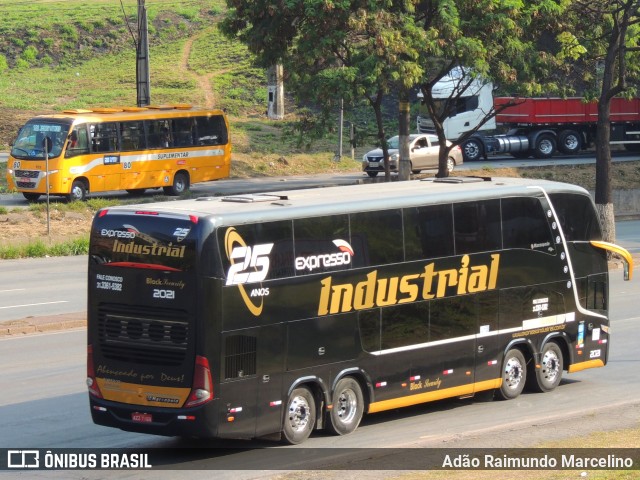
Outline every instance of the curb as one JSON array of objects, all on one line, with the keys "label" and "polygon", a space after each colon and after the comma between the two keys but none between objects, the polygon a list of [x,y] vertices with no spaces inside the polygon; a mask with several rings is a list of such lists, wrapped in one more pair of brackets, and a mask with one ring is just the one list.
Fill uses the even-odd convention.
[{"label": "curb", "polygon": [[23,319],[4,322],[0,324],[0,338],[5,337],[20,336],[29,334],[49,332],[87,327],[86,312],[77,312],[75,313],[63,314],[50,316],[36,317],[30,317]]}]

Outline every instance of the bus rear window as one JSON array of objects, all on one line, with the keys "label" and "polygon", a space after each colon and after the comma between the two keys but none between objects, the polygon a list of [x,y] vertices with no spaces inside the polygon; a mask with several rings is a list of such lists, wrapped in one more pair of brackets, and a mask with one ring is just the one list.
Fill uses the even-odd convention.
[{"label": "bus rear window", "polygon": [[109,214],[101,216],[98,214],[93,223],[90,242],[90,260],[98,264],[125,267],[158,269],[168,271],[189,271],[194,269],[196,252],[196,236],[194,230],[196,226],[189,218],[182,218],[158,216]]}]

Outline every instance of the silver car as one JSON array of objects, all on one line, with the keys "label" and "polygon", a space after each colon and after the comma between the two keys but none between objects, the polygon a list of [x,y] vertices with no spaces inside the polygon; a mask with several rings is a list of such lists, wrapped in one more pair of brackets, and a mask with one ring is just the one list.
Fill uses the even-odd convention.
[{"label": "silver car", "polygon": [[[437,136],[432,134],[409,134],[411,170],[412,173],[418,173],[423,169],[438,167],[438,160],[440,145]],[[383,150],[379,148],[366,153],[363,158],[363,171],[367,173],[370,177],[375,177],[380,172],[384,172]],[[399,136],[394,136],[388,140],[390,171],[398,171],[399,157]],[[447,164],[447,168],[449,172],[453,171],[456,165],[462,164],[463,160],[461,150],[459,146],[455,146],[449,153]]]}]

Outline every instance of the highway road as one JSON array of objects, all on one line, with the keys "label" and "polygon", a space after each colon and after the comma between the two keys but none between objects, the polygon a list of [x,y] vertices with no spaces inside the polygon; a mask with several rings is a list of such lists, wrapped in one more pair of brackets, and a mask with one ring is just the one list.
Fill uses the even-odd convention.
[{"label": "highway road", "polygon": [[[621,275],[612,275],[612,337],[610,363],[603,369],[589,370],[566,376],[557,390],[543,394],[524,394],[512,401],[451,400],[367,416],[353,435],[335,437],[318,431],[303,446],[281,447],[296,468],[304,469],[313,464],[313,449],[334,447],[330,461],[339,463],[352,459],[353,449],[366,449],[366,461],[380,469],[386,464],[381,447],[490,448],[524,447],[544,441],[559,440],[566,436],[585,435],[591,430],[619,428],[636,425],[640,417],[640,384],[637,380],[637,327],[639,320],[636,299],[640,293],[639,282],[622,282]],[[3,434],[0,438],[0,448],[129,448],[139,451],[155,448],[179,448],[210,447],[194,458],[193,452],[170,451],[178,457],[166,460],[171,468],[182,469],[216,470],[217,479],[269,478],[273,473],[262,471],[272,467],[270,452],[258,447],[278,447],[271,442],[224,441],[207,441],[199,442],[129,433],[94,425],[91,421],[85,384],[86,334],[83,329],[51,334],[41,334],[0,340],[0,356],[5,364],[0,371],[0,422]],[[126,479],[176,479],[176,472],[128,472]],[[111,478],[105,473],[82,471],[65,471],[63,479]],[[51,478],[51,472],[31,472],[30,478]],[[234,452],[214,450],[220,447],[238,448]]]},{"label": "highway road", "polygon": [[[367,175],[362,172],[347,173],[254,178],[246,179],[229,179],[195,184],[191,186],[191,190],[198,196],[218,196],[242,193],[251,193],[320,187],[334,185],[348,185],[384,181],[384,176],[380,175],[374,179],[370,179]],[[592,153],[587,153],[576,156],[557,156],[549,160],[540,160],[532,159],[522,160],[507,156],[495,156],[486,161],[470,162],[456,167],[453,174],[485,168],[496,169],[498,168],[593,164],[596,160]],[[9,207],[27,207],[28,203],[21,194],[0,194],[0,206]],[[640,157],[639,153],[615,152],[614,162],[639,161]],[[91,194],[88,196],[133,198],[123,191]],[[149,190],[138,198],[149,197],[158,193],[157,190]],[[359,165],[359,160],[354,161],[344,156],[342,162],[350,162]],[[396,174],[392,174],[392,179],[398,178]],[[0,163],[3,157],[0,153]],[[44,196],[39,201],[44,202]]]}]

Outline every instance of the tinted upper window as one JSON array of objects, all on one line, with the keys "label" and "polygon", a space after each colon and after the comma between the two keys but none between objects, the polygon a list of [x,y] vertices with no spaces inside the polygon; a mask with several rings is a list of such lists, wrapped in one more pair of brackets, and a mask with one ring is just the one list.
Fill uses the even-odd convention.
[{"label": "tinted upper window", "polygon": [[499,200],[487,200],[483,201],[454,204],[455,251],[457,255],[501,249],[501,238],[500,205]]},{"label": "tinted upper window", "polygon": [[453,255],[454,251],[452,206],[450,204],[419,207],[404,208],[404,220],[405,252],[407,261]]},{"label": "tinted upper window", "polygon": [[504,248],[523,248],[544,251],[550,253],[555,251],[553,239],[544,209],[538,198],[528,197],[508,198],[502,200],[502,217],[503,239]]},{"label": "tinted upper window", "polygon": [[300,219],[294,220],[295,269],[297,275],[316,273],[332,270],[349,268],[352,262],[352,257],[361,257],[366,253],[359,244],[355,245],[350,242],[349,229],[349,219],[347,214],[332,216]]},{"label": "tinted upper window", "polygon": [[118,266],[132,266],[165,269],[169,271],[187,271],[195,269],[197,236],[194,225],[188,217],[183,218],[137,215],[107,215],[96,217],[91,233],[90,250],[89,254],[91,261],[101,264],[108,264]]},{"label": "tinted upper window", "polygon": [[361,244],[366,256],[360,258],[354,258],[354,266],[381,265],[404,261],[402,214],[400,209],[357,213],[350,215],[351,227],[351,238],[353,243]]},{"label": "tinted upper window", "polygon": [[254,224],[240,225],[233,227],[223,227],[218,230],[218,238],[224,271],[228,279],[230,275],[236,276],[236,283],[251,283],[266,280],[294,276],[294,257],[292,227],[292,221],[279,221]]},{"label": "tinted upper window", "polygon": [[578,241],[601,240],[602,235],[598,218],[590,197],[578,194],[563,193],[549,194],[557,216],[567,241]]}]

